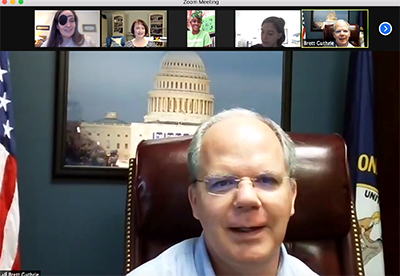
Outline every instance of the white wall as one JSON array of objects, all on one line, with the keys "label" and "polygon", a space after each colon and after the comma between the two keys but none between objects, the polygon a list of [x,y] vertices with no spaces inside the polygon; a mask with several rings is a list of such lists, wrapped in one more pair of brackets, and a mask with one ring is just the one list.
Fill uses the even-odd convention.
[{"label": "white wall", "polygon": [[[90,11],[74,10],[78,18],[78,25],[79,23],[78,29],[81,34],[84,34],[92,38],[96,44],[97,47],[100,47],[100,11]],[[51,27],[54,15],[57,11],[51,10],[35,10],[35,22],[34,31],[36,31],[36,25],[49,25],[51,29]],[[96,32],[83,32],[82,27],[83,24],[96,24]],[[39,30],[40,35],[48,38],[51,30],[47,31]]]},{"label": "white wall", "polygon": [[[300,45],[292,44],[292,36],[297,33],[301,32],[301,11],[290,11],[270,10],[254,11],[246,10],[241,11],[236,11],[236,47],[247,47],[244,45],[242,45],[238,42],[242,41],[243,44],[246,41],[254,41],[253,44],[261,43],[261,24],[267,17],[274,16],[283,18],[285,21],[285,29],[288,29],[288,44],[284,44],[284,46],[291,47],[300,47]],[[253,40],[254,36],[256,38]]]},{"label": "white wall", "polygon": [[149,25],[150,14],[163,14],[164,18],[164,36],[167,37],[167,11],[165,10],[110,10],[103,10],[102,13],[107,15],[108,27],[108,36],[112,36],[113,29],[112,24],[112,14],[124,14],[126,23],[125,22],[125,27],[127,31],[125,35],[128,36],[127,39],[132,39],[133,37],[131,33],[131,28],[132,24],[135,20],[140,19],[144,21],[148,26],[150,32],[150,23]]}]

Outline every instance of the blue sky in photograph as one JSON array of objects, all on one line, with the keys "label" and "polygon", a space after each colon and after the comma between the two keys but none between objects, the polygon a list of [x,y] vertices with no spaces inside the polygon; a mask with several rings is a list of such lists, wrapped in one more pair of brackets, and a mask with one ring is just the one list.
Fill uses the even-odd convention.
[{"label": "blue sky in photograph", "polygon": [[[76,112],[77,108],[69,108],[68,120],[81,119],[85,121],[92,121],[104,118],[106,112],[117,112],[119,119],[128,122],[142,122],[147,110],[147,95],[153,88],[155,78],[160,68],[162,59],[168,52],[153,51],[139,52],[98,52],[74,52],[69,52],[69,101],[80,108],[81,113]],[[281,119],[283,52],[217,52],[201,51],[197,53],[204,62],[210,82],[210,90],[215,98],[215,113],[227,108],[237,107],[250,108],[280,123]]]},{"label": "blue sky in photograph", "polygon": [[[314,11],[314,20],[315,22],[319,22],[320,21],[325,22],[329,11]],[[336,13],[337,19],[339,20],[341,19],[346,21],[350,20],[348,18],[348,11],[335,11]]]}]

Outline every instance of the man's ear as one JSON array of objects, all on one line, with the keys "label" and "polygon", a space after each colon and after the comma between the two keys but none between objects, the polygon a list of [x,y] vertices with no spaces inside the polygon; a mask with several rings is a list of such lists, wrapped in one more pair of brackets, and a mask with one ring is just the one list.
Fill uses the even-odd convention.
[{"label": "man's ear", "polygon": [[291,184],[292,195],[291,208],[291,216],[295,214],[295,202],[297,195],[297,184],[296,180],[291,178],[290,181],[291,181],[290,185]]},{"label": "man's ear", "polygon": [[191,184],[188,188],[188,198],[192,209],[192,213],[195,219],[199,220],[198,211],[199,205],[199,196],[196,184]]}]

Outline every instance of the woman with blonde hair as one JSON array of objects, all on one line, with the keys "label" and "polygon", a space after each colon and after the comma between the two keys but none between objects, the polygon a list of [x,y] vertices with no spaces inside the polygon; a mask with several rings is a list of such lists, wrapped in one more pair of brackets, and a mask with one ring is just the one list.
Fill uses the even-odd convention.
[{"label": "woman with blonde hair", "polygon": [[95,47],[95,42],[88,36],[79,33],[78,28],[78,18],[74,10],[59,10],[54,15],[49,38],[43,43],[41,47]]}]

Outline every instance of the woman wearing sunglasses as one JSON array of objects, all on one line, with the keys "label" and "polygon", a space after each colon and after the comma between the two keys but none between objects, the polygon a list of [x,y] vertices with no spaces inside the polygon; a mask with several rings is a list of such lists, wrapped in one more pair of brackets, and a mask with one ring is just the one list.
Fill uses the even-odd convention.
[{"label": "woman wearing sunglasses", "polygon": [[79,33],[78,28],[78,18],[74,10],[60,10],[55,13],[52,24],[49,39],[43,43],[42,47],[96,47],[95,42],[88,36]]}]

